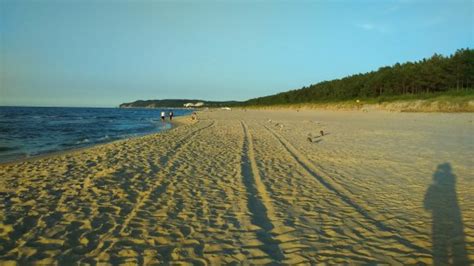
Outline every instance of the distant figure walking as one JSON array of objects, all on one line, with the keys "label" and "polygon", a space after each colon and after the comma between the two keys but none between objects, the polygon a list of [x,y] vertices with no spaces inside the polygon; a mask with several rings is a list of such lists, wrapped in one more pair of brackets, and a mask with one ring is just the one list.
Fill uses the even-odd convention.
[{"label": "distant figure walking", "polygon": [[438,166],[433,176],[433,182],[428,189],[425,195],[424,202],[424,208],[432,212],[432,240],[433,248],[432,252],[434,265],[469,265],[468,261],[462,217],[461,211],[458,204],[456,189],[456,177],[452,172],[450,163],[443,163]]},{"label": "distant figure walking", "polygon": [[162,111],[161,114],[161,119],[163,123],[165,121],[165,117],[166,115],[164,111]]},{"label": "distant figure walking", "polygon": [[169,112],[169,117],[170,121],[171,121],[174,115],[172,111]]}]

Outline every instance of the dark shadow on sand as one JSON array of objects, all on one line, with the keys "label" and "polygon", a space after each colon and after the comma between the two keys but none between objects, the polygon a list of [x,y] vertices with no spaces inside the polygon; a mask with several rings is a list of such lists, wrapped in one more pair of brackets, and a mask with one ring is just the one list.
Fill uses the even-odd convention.
[{"label": "dark shadow on sand", "polygon": [[424,208],[432,212],[432,234],[433,250],[432,252],[434,265],[469,265],[465,243],[465,238],[461,211],[459,207],[456,191],[456,176],[452,173],[452,169],[449,163],[438,164],[436,171],[433,175],[433,182],[428,189],[425,195],[424,202]]}]

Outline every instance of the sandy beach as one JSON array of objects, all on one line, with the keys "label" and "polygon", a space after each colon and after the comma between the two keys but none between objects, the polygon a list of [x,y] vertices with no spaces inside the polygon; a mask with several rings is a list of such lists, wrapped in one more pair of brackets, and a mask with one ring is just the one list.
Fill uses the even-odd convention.
[{"label": "sandy beach", "polygon": [[92,147],[71,152],[0,165],[0,263],[40,263],[44,264],[103,263],[157,264],[171,262],[182,264],[213,265],[234,263],[251,264],[377,263],[384,264],[473,264],[474,258],[474,114],[363,112],[359,111],[235,110],[210,110],[199,112],[197,122],[186,122],[169,131]]}]

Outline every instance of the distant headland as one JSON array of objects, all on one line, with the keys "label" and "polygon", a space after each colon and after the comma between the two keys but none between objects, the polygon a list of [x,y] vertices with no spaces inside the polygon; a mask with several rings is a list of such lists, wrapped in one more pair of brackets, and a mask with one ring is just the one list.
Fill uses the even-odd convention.
[{"label": "distant headland", "polygon": [[209,107],[222,107],[231,105],[235,105],[239,103],[238,101],[208,101],[192,99],[164,99],[162,100],[138,100],[133,102],[127,103],[123,103],[118,106],[121,108],[149,108],[172,107],[176,108],[180,107],[200,107],[204,106]]}]

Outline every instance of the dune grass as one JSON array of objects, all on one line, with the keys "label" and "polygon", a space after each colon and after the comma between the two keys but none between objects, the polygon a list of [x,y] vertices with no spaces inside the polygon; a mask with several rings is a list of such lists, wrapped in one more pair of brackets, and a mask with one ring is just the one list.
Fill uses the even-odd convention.
[{"label": "dune grass", "polygon": [[346,110],[368,110],[375,109],[404,112],[474,112],[474,89],[470,89],[458,90],[454,89],[449,91],[441,92],[428,93],[399,95],[391,96],[384,96],[373,98],[362,98],[340,101],[333,101],[329,100],[323,101],[316,101],[305,103],[258,106],[248,106],[244,108],[261,109],[275,109],[279,108],[302,109],[323,109]]}]

